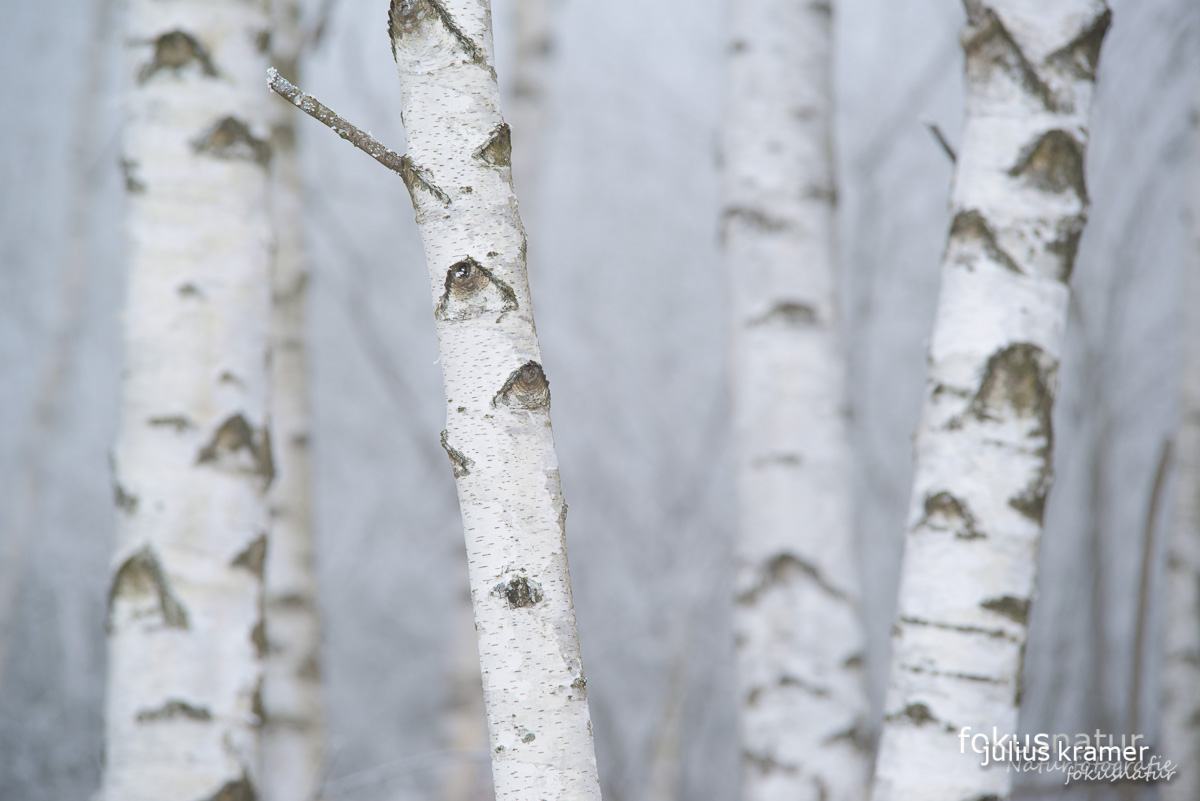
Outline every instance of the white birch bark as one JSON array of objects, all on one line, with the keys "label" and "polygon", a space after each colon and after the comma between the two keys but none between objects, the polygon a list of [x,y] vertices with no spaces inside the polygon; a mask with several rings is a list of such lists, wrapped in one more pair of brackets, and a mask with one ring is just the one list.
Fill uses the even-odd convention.
[{"label": "white birch bark", "polygon": [[[1177,451],[1177,479],[1174,521],[1167,562],[1168,601],[1166,615],[1162,732],[1163,754],[1181,767],[1178,773],[1162,787],[1164,801],[1191,801],[1200,796],[1200,125],[1193,124],[1193,150],[1190,173],[1193,256],[1183,275],[1184,357],[1181,380],[1181,417]],[[1200,93],[1196,94],[1193,119],[1200,113]]]},{"label": "white birch bark", "polygon": [[951,201],[953,220],[942,265],[942,283],[930,349],[926,398],[916,437],[916,461],[893,642],[892,665],[873,795],[874,801],[1000,799],[1010,796],[1012,774],[1003,766],[984,770],[976,753],[960,753],[960,732],[1013,734],[1016,730],[1023,653],[1046,495],[1051,479],[1051,414],[1068,297],[1068,283],[1087,205],[1084,171],[1089,112],[1100,45],[1111,18],[1103,0],[1071,0],[1050,4],[1025,0],[968,0],[963,44],[966,57],[965,121]]},{"label": "white birch bark", "polygon": [[[271,362],[270,416],[276,454],[276,476],[270,492],[271,542],[264,568],[268,648],[263,695],[263,801],[304,801],[318,796],[325,743],[325,735],[319,652],[321,635],[314,555],[315,548],[311,502],[309,374],[306,324],[308,275],[303,242],[303,185],[297,150],[294,109],[282,102],[271,100],[273,157],[271,183],[272,213],[277,243],[272,267]],[[299,4],[294,0],[276,0],[272,9],[271,62],[294,82],[302,47]]]},{"label": "white birch bark", "polygon": [[262,581],[268,523],[265,493],[274,474],[267,423],[270,227],[268,195],[269,129],[261,82],[268,23],[265,3],[235,0],[130,0],[125,40],[129,87],[124,163],[129,199],[127,222],[128,291],[125,318],[126,365],[121,430],[114,455],[118,520],[109,608],[109,673],[103,796],[110,801],[249,801],[258,797],[260,697],[264,648]]},{"label": "white birch bark", "polygon": [[742,798],[748,801],[846,800],[864,797],[868,773],[863,666],[865,636],[859,613],[860,579],[853,548],[845,381],[835,289],[833,223],[835,198],[831,146],[831,9],[829,3],[797,3],[786,0],[737,0],[731,2],[724,154],[725,182],[724,238],[732,304],[732,391],[735,427],[738,523],[734,621],[742,746]]},{"label": "white birch bark", "polygon": [[549,418],[550,390],[541,362],[526,276],[525,239],[512,188],[510,135],[499,108],[488,0],[392,0],[388,22],[402,88],[402,116],[409,148],[406,175],[428,263],[449,419],[442,440],[454,470],[464,524],[497,798],[505,801],[555,799],[599,799],[600,793],[565,551],[565,508]]}]

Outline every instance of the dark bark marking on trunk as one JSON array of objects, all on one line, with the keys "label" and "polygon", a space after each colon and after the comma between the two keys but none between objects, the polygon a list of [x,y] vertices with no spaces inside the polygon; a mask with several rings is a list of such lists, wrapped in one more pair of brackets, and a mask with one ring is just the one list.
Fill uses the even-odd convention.
[{"label": "dark bark marking on trunk", "polygon": [[138,712],[136,716],[137,722],[142,723],[179,718],[184,718],[196,721],[211,721],[213,717],[209,709],[200,706],[196,706],[181,700],[173,699],[168,701],[162,706],[155,709],[149,709]]},{"label": "dark bark marking on trunk", "polygon": [[251,630],[249,638],[254,647],[257,658],[262,659],[266,657],[269,649],[266,635],[265,622],[261,617]]},{"label": "dark bark marking on trunk", "polygon": [[493,129],[487,142],[474,151],[473,157],[480,160],[489,165],[502,168],[511,167],[511,129],[507,123],[501,123]]},{"label": "dark bark marking on trunk", "polygon": [[772,216],[763,211],[740,206],[732,206],[725,209],[723,216],[726,224],[736,219],[742,220],[752,227],[764,231],[772,232],[786,229],[792,227],[792,222]]},{"label": "dark bark marking on trunk", "polygon": [[541,587],[537,583],[522,576],[517,576],[504,583],[497,584],[493,589],[493,594],[503,597],[507,602],[510,608],[526,608],[534,606],[542,600],[543,594]]},{"label": "dark bark marking on trunk", "polygon": [[178,415],[169,415],[167,416],[152,417],[147,420],[148,424],[153,427],[172,427],[179,433],[194,427],[191,422],[186,416]]},{"label": "dark bark marking on trunk", "polygon": [[995,677],[968,673],[930,669],[915,665],[900,665],[899,669],[912,674],[926,675],[950,678],[977,683],[983,683],[995,685],[1002,685],[1007,682]]},{"label": "dark bark marking on trunk", "polygon": [[[1016,642],[1016,638],[1008,632],[1002,629],[990,629],[972,625],[958,624],[952,624],[912,617],[903,617],[900,622],[909,625],[934,628],[968,634],[977,634],[997,639],[1003,639]],[[894,629],[893,636],[897,633]]]},{"label": "dark bark marking on trunk", "polygon": [[749,327],[755,327],[778,321],[787,326],[798,327],[816,326],[819,322],[819,317],[816,309],[813,305],[798,301],[781,301],[773,306],[768,312],[761,317],[749,322]]},{"label": "dark bark marking on trunk", "polygon": [[181,285],[177,288],[177,293],[182,297],[203,297],[203,292],[194,284],[189,282]]},{"label": "dark bark marking on trunk", "polygon": [[799,769],[794,765],[780,763],[771,755],[759,755],[744,749],[742,753],[743,763],[764,775],[770,775],[776,773],[796,774]]},{"label": "dark bark marking on trunk", "polygon": [[137,170],[139,166],[139,162],[125,158],[120,159],[120,166],[124,180],[125,190],[131,194],[137,194],[144,193],[146,189],[145,185],[137,176]]},{"label": "dark bark marking on trunk", "polygon": [[785,674],[778,680],[778,686],[783,687],[794,687],[814,696],[822,698],[826,698],[830,696],[830,691],[826,688],[811,684],[797,677],[791,675]]},{"label": "dark bark marking on trunk", "polygon": [[1059,194],[1072,189],[1083,205],[1088,202],[1084,166],[1084,149],[1082,144],[1066,131],[1054,129],[1044,133],[1023,148],[1016,162],[1007,172],[1011,177],[1024,179],[1038,189]]},{"label": "dark bark marking on trunk", "polygon": [[1096,69],[1102,44],[1112,20],[1112,11],[1107,8],[1097,18],[1074,39],[1065,46],[1051,54],[1047,59],[1047,63],[1067,67],[1076,79],[1087,80],[1095,80]]},{"label": "dark bark marking on trunk", "polygon": [[297,678],[310,682],[319,682],[322,675],[319,658],[315,653],[309,653],[298,667],[296,673]]},{"label": "dark bark marking on trunk", "polygon": [[177,73],[186,65],[194,63],[198,66],[202,74],[208,77],[214,77],[218,74],[206,49],[192,36],[182,30],[175,30],[159,36],[154,42],[155,48],[153,59],[139,70],[138,83],[143,84],[160,71],[169,69]]},{"label": "dark bark marking on trunk", "polygon": [[976,520],[965,502],[945,490],[932,495],[927,495],[924,504],[924,515],[917,525],[925,525],[935,530],[954,531],[956,539],[984,539],[987,535],[977,529]]},{"label": "dark bark marking on trunk", "polygon": [[815,565],[791,553],[780,553],[768,561],[757,584],[751,589],[740,594],[736,599],[737,604],[746,605],[756,603],[761,595],[769,588],[790,581],[793,576],[802,575],[809,579],[828,595],[840,601],[849,603],[850,599],[846,593],[828,581]]},{"label": "dark bark marking on trunk", "polygon": [[245,569],[261,581],[264,575],[265,559],[267,547],[267,535],[263,533],[256,538],[241,552],[231,561],[231,566]]},{"label": "dark bark marking on trunk", "polygon": [[136,513],[139,502],[137,496],[128,493],[119,482],[114,482],[114,504],[126,515],[131,516]]},{"label": "dark bark marking on trunk", "polygon": [[573,693],[567,696],[569,700],[574,700],[587,701],[587,693],[586,688],[587,682],[585,677],[581,675],[574,680],[571,685]]},{"label": "dark bark marking on trunk", "polygon": [[272,597],[268,604],[268,608],[274,611],[304,611],[308,612],[315,611],[316,606],[310,595],[299,593],[287,593],[282,595]]},{"label": "dark bark marking on trunk", "polygon": [[452,464],[453,474],[455,478],[465,476],[470,474],[470,468],[475,463],[471,459],[467,457],[448,443],[448,432],[444,429],[441,433],[441,445],[447,454]]},{"label": "dark bark marking on trunk", "polygon": [[253,135],[246,123],[232,116],[226,116],[218,122],[207,132],[193,142],[194,151],[199,154],[206,153],[218,158],[230,160],[249,160],[265,168],[269,165],[272,149],[270,143]]},{"label": "dark bark marking on trunk", "polygon": [[432,174],[426,169],[415,164],[409,156],[405,155],[400,157],[396,168],[405,184],[415,208],[418,204],[416,189],[420,188],[432,195],[444,204],[450,204],[450,197],[441,189],[433,183]]},{"label": "dark bark marking on trunk", "polygon": [[[234,414],[225,420],[218,428],[209,443],[200,450],[195,464],[210,464],[221,469],[236,471],[247,470],[261,477],[264,483],[264,489],[271,484],[275,476],[269,429],[265,427],[255,430],[241,414]],[[239,465],[239,454],[244,451],[250,458],[251,464],[249,468]]]},{"label": "dark bark marking on trunk", "polygon": [[962,46],[968,62],[967,68],[969,76],[973,65],[998,67],[1007,73],[1029,93],[1038,99],[1048,111],[1059,111],[1059,100],[1026,56],[994,10],[980,0],[964,0],[968,18],[967,27],[963,35]]},{"label": "dark bark marking on trunk", "polygon": [[444,292],[435,311],[435,318],[444,321],[454,321],[474,318],[485,314],[509,312],[519,308],[516,296],[510,285],[469,256],[448,267],[444,284]]},{"label": "dark bark marking on trunk", "polygon": [[509,407],[528,410],[547,409],[550,404],[550,393],[548,381],[541,365],[532,359],[513,372],[493,398],[491,406],[496,407],[502,404]]},{"label": "dark bark marking on trunk", "polygon": [[188,629],[188,618],[185,608],[172,592],[167,578],[157,557],[150,546],[146,546],[126,559],[115,573],[108,597],[108,617],[106,628],[111,634],[112,628],[112,618],[117,599],[131,595],[156,594],[164,625],[169,628]]},{"label": "dark bark marking on trunk", "polygon": [[912,703],[905,706],[902,710],[886,715],[885,721],[890,722],[902,719],[907,719],[917,726],[936,725],[948,731],[954,731],[953,727],[939,720],[933,713],[929,706],[923,703]]},{"label": "dark bark marking on trunk", "polygon": [[[949,237],[950,247],[958,240],[964,242],[974,241],[983,249],[987,256],[1001,266],[1021,276],[1026,273],[1011,256],[1000,247],[992,230],[983,214],[977,210],[972,209],[959,212],[952,221]],[[975,265],[959,260],[971,269]]]},{"label": "dark bark marking on trunk", "polygon": [[1050,483],[1048,469],[1042,468],[1034,477],[1026,488],[1020,493],[1012,497],[1007,501],[1009,506],[1040,526],[1044,522],[1045,505]]},{"label": "dark bark marking on trunk", "polygon": [[243,773],[242,778],[225,784],[213,795],[202,801],[258,801],[258,796],[255,787],[248,777]]},{"label": "dark bark marking on trunk", "polygon": [[983,608],[1003,616],[1023,626],[1027,626],[1030,604],[1030,600],[1008,595],[985,600],[979,605]]},{"label": "dark bark marking on trunk", "polygon": [[1033,435],[1050,438],[1053,398],[1050,391],[1049,369],[1043,368],[1044,350],[1030,343],[1016,343],[997,351],[990,356],[984,368],[983,379],[967,411],[981,421],[998,420],[1009,411],[1023,418],[1034,418],[1039,424]]},{"label": "dark bark marking on trunk", "polygon": [[1072,275],[1079,244],[1086,220],[1086,215],[1080,214],[1062,219],[1057,224],[1058,238],[1047,244],[1046,248],[1051,253],[1059,257],[1059,266],[1056,277],[1064,283],[1068,283]]},{"label": "dark bark marking on trunk", "polygon": [[859,718],[852,727],[829,736],[822,741],[822,745],[830,745],[839,742],[848,742],[854,750],[860,753],[867,754],[871,753],[872,740],[869,727],[863,719]]},{"label": "dark bark marking on trunk", "polygon": [[405,36],[414,34],[419,27],[435,19],[440,22],[457,42],[472,62],[486,67],[486,55],[482,49],[460,29],[450,13],[445,9],[440,0],[392,0],[389,7],[388,26],[394,60],[398,61],[397,50],[397,42]]},{"label": "dark bark marking on trunk", "polygon": [[251,712],[257,718],[259,726],[265,725],[268,717],[264,706],[263,697],[263,691],[264,679],[261,675],[256,682],[255,688],[251,697]]}]

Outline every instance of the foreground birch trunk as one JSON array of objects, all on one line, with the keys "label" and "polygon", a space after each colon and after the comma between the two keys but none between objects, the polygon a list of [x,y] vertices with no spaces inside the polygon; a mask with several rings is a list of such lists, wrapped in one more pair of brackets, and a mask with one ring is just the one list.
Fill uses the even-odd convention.
[{"label": "foreground birch trunk", "polygon": [[746,801],[844,801],[865,796],[868,767],[863,731],[866,702],[862,666],[865,642],[859,611],[860,581],[853,548],[845,389],[835,288],[833,227],[834,193],[831,151],[830,6],[779,0],[731,1],[724,156],[725,182],[724,240],[733,306],[732,391],[735,427],[738,519],[735,625],[743,761],[742,798]]},{"label": "foreground birch trunk", "polygon": [[960,733],[1016,733],[1023,652],[1046,496],[1051,478],[1051,416],[1071,272],[1087,206],[1084,172],[1089,113],[1100,46],[1111,18],[1102,0],[1068,0],[1047,5],[1018,0],[967,0],[965,120],[952,197],[953,220],[942,265],[942,285],[931,342],[925,403],[916,438],[916,464],[894,634],[891,672],[873,798],[878,801],[1008,798],[1013,775],[1002,765],[983,770],[979,754],[960,752]]},{"label": "foreground birch trunk", "polygon": [[238,0],[129,0],[125,42],[130,77],[124,163],[128,194],[128,290],[125,314],[126,367],[121,429],[114,456],[119,516],[109,603],[109,669],[104,796],[109,801],[244,801],[258,797],[260,698],[264,641],[262,583],[268,520],[265,492],[274,475],[267,422],[270,229],[268,194],[269,128],[259,80],[268,25],[265,3]]},{"label": "foreground birch trunk", "polygon": [[[305,263],[303,228],[303,185],[297,149],[295,116],[291,108],[278,101],[272,103],[272,140],[274,147],[271,188],[272,212],[277,243],[272,269],[271,360],[271,423],[276,451],[276,477],[270,491],[271,541],[265,564],[265,589],[268,647],[263,695],[263,797],[264,801],[304,801],[318,797],[325,742],[325,733],[319,664],[320,631],[315,567],[309,441],[310,416],[306,312],[308,274]],[[303,44],[299,4],[294,0],[275,0],[270,58],[294,81]]]},{"label": "foreground birch trunk", "polygon": [[565,550],[565,508],[549,418],[550,390],[541,362],[526,277],[525,238],[512,188],[510,137],[500,111],[487,0],[392,0],[388,24],[401,83],[403,120],[409,149],[405,173],[428,263],[449,418],[442,439],[456,478],[465,531],[497,798],[507,801],[550,799],[599,799],[600,793]]},{"label": "foreground birch trunk", "polygon": [[1168,604],[1166,614],[1162,748],[1167,757],[1182,768],[1161,790],[1166,801],[1191,801],[1200,796],[1200,128],[1192,129],[1191,220],[1194,247],[1192,260],[1183,277],[1184,355],[1182,374],[1181,420],[1178,438],[1178,477],[1174,520],[1167,561]]}]

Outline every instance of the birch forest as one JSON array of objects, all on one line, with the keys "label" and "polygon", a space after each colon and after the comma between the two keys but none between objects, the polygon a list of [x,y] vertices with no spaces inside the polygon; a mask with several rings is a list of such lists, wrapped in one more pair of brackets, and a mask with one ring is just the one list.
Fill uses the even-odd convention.
[{"label": "birch forest", "polygon": [[1200,3],[1190,0],[329,0],[15,0],[0,31],[0,788],[1,801],[1192,801],[1200,798]]}]

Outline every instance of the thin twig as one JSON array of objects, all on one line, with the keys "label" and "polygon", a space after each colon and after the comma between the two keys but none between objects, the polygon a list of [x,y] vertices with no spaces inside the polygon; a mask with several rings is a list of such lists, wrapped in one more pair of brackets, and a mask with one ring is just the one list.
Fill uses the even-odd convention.
[{"label": "thin twig", "polygon": [[952,147],[938,125],[934,122],[926,120],[924,123],[927,128],[941,146],[949,158],[951,162],[956,164],[957,159],[955,150]]},{"label": "thin twig", "polygon": [[429,180],[428,176],[415,166],[407,156],[402,156],[381,143],[284,78],[275,67],[270,67],[267,72],[269,88],[352,144],[401,177],[412,192],[413,185],[420,185],[444,203],[449,203],[449,197]]}]

